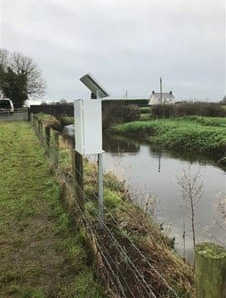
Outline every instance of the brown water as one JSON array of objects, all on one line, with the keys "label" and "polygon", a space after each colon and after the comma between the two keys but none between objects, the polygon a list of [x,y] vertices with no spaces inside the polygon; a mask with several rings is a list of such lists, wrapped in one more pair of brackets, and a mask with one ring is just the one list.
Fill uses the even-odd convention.
[{"label": "brown water", "polygon": [[[162,152],[156,151],[148,144],[118,136],[114,136],[105,135],[103,143],[103,148],[106,152],[103,154],[104,168],[106,172],[112,171],[119,179],[125,180],[125,184],[128,189],[132,199],[145,210],[150,213],[152,217],[161,224],[168,235],[175,238],[175,248],[181,255],[185,255],[187,260],[192,262],[193,254],[193,237],[191,227],[191,210],[189,202],[184,203],[177,180],[184,170],[190,169],[192,175],[199,172],[200,177],[197,184],[203,183],[203,193],[199,201],[195,206],[195,221],[196,243],[204,241],[212,241],[217,243],[226,247],[226,225],[222,220],[219,212],[217,209],[217,204],[220,194],[226,194],[226,172],[212,164],[212,161],[196,155],[181,154],[181,152]],[[65,133],[73,135],[73,126],[69,126]]]},{"label": "brown water", "polygon": [[207,241],[213,241],[219,244],[226,246],[226,230],[223,230],[219,225],[226,229],[226,226],[222,226],[223,222],[217,209],[217,204],[219,193],[226,193],[226,173],[221,169],[212,165],[210,161],[193,156],[182,157],[177,153],[172,154],[153,151],[149,144],[143,144],[137,141],[118,137],[105,136],[104,141],[104,165],[105,171],[112,171],[118,177],[124,180],[133,200],[142,207],[150,212],[158,222],[163,224],[164,229],[171,237],[175,237],[175,247],[183,256],[184,252],[184,246],[183,235],[185,235],[185,240],[186,258],[191,260],[193,254],[192,251],[193,245],[191,227],[191,209],[189,203],[184,203],[177,181],[177,177],[181,175],[184,170],[188,171],[190,167],[191,176],[198,172],[200,176],[197,185],[203,183],[203,193],[199,201],[195,207],[195,220],[196,242]]}]

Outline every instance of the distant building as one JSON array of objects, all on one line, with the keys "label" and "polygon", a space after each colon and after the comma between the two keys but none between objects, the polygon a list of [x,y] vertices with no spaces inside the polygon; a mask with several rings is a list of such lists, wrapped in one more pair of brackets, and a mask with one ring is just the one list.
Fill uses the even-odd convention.
[{"label": "distant building", "polygon": [[161,97],[161,93],[158,93],[154,91],[152,91],[152,93],[149,99],[149,101],[148,105],[152,105],[167,104],[174,104],[175,102],[175,98],[171,90],[169,93],[162,93],[162,99]]}]

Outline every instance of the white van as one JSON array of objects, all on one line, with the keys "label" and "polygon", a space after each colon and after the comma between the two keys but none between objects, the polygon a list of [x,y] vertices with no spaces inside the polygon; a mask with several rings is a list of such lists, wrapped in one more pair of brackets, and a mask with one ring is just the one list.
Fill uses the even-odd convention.
[{"label": "white van", "polygon": [[6,112],[13,113],[14,111],[14,106],[12,101],[8,98],[0,98],[0,113],[4,113]]}]

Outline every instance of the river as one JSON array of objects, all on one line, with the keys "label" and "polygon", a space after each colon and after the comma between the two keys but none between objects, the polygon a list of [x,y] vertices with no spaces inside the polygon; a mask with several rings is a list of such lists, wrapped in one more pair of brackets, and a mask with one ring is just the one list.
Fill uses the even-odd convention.
[{"label": "river", "polygon": [[211,164],[211,161],[192,155],[183,157],[178,153],[160,152],[156,151],[148,144],[118,136],[108,136],[104,136],[103,147],[105,152],[103,156],[104,170],[107,172],[111,171],[120,179],[124,180],[133,201],[150,213],[154,219],[160,223],[166,233],[171,237],[175,237],[175,248],[181,255],[191,262],[193,257],[193,236],[191,228],[191,208],[189,200],[184,201],[182,195],[178,182],[183,172],[190,173],[190,177],[198,174],[196,186],[203,184],[202,195],[194,207],[195,217],[195,225],[196,243],[203,241],[212,241],[222,245],[226,246],[226,237],[225,226],[217,207],[219,196],[226,193],[226,175],[225,171]]}]

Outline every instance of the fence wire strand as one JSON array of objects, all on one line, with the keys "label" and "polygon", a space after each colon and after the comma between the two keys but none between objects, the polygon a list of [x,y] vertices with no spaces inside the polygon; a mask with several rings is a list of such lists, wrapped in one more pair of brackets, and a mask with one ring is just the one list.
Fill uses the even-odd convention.
[{"label": "fence wire strand", "polygon": [[[129,285],[125,277],[118,269],[115,273],[114,267],[117,269],[118,268],[118,264],[109,253],[106,257],[104,251],[108,253],[108,249],[104,243],[99,243],[99,231],[96,225],[91,222],[90,224],[90,218],[88,218],[78,200],[75,199],[77,207],[78,207],[88,231],[97,236],[96,239],[96,245],[101,256],[105,264],[108,268],[112,276],[111,282],[116,292],[119,297],[128,297],[126,293],[128,292],[131,296],[131,297],[135,298],[134,294],[131,290]],[[138,288],[143,290],[147,297],[158,298],[150,286],[146,281],[144,276],[139,270],[126,251],[117,240],[114,235],[104,221],[102,232],[109,236],[115,248],[118,252],[121,257],[122,255],[125,261],[126,259],[126,264],[136,280]],[[53,142],[52,134],[46,134],[43,129],[43,125],[40,130],[40,124],[34,116],[33,121],[34,128],[49,158],[54,160],[58,159],[58,170],[63,172],[63,167],[59,168],[60,166],[60,150],[56,147],[55,138]],[[124,235],[131,245],[135,250],[142,258],[151,269],[161,280],[169,291],[177,298],[179,297],[175,290],[170,286],[164,277],[150,262],[147,258],[140,250],[131,238],[125,233]],[[84,202],[90,202],[90,200],[87,196],[83,189],[80,185],[77,185],[83,197]],[[115,227],[120,231],[119,225],[116,219],[112,215],[108,213],[108,215],[115,224]],[[96,192],[93,191],[91,194],[96,201],[97,204],[98,198]],[[72,148],[69,147],[64,150],[68,150],[68,155],[71,162],[71,152]],[[97,219],[98,217],[98,212],[95,208],[94,213]],[[83,178],[83,177],[79,171],[76,171],[76,174]],[[104,207],[105,212],[108,210]],[[64,182],[68,184],[68,180]],[[63,178],[65,181],[65,174]],[[114,268],[111,267],[113,263]],[[59,137],[57,142],[59,143]],[[125,293],[125,287],[127,291]]]},{"label": "fence wire strand", "polygon": [[[150,262],[147,258],[141,251],[137,246],[125,232],[125,235],[124,235],[137,252],[142,258],[149,266],[154,272],[162,281],[168,289],[168,290],[174,294],[176,298],[180,298],[174,289],[170,286],[166,280]],[[116,225],[115,227],[120,231],[118,223],[114,217],[109,213],[108,214],[115,223]],[[87,197],[85,193],[82,188],[78,185],[78,189],[79,187],[81,192],[82,191],[84,198],[86,201],[90,201]],[[93,197],[98,201],[98,198],[95,192],[92,192]],[[110,231],[108,227],[104,223],[104,228],[108,230],[108,233],[110,233]],[[105,206],[104,205],[104,209],[107,213],[107,210]],[[125,211],[128,216],[129,214],[126,209]],[[97,210],[96,212],[96,216],[98,216]],[[78,174],[80,175],[79,171]],[[114,235],[112,234],[111,234],[112,236]],[[118,244],[119,246],[121,245],[119,244]]]}]

